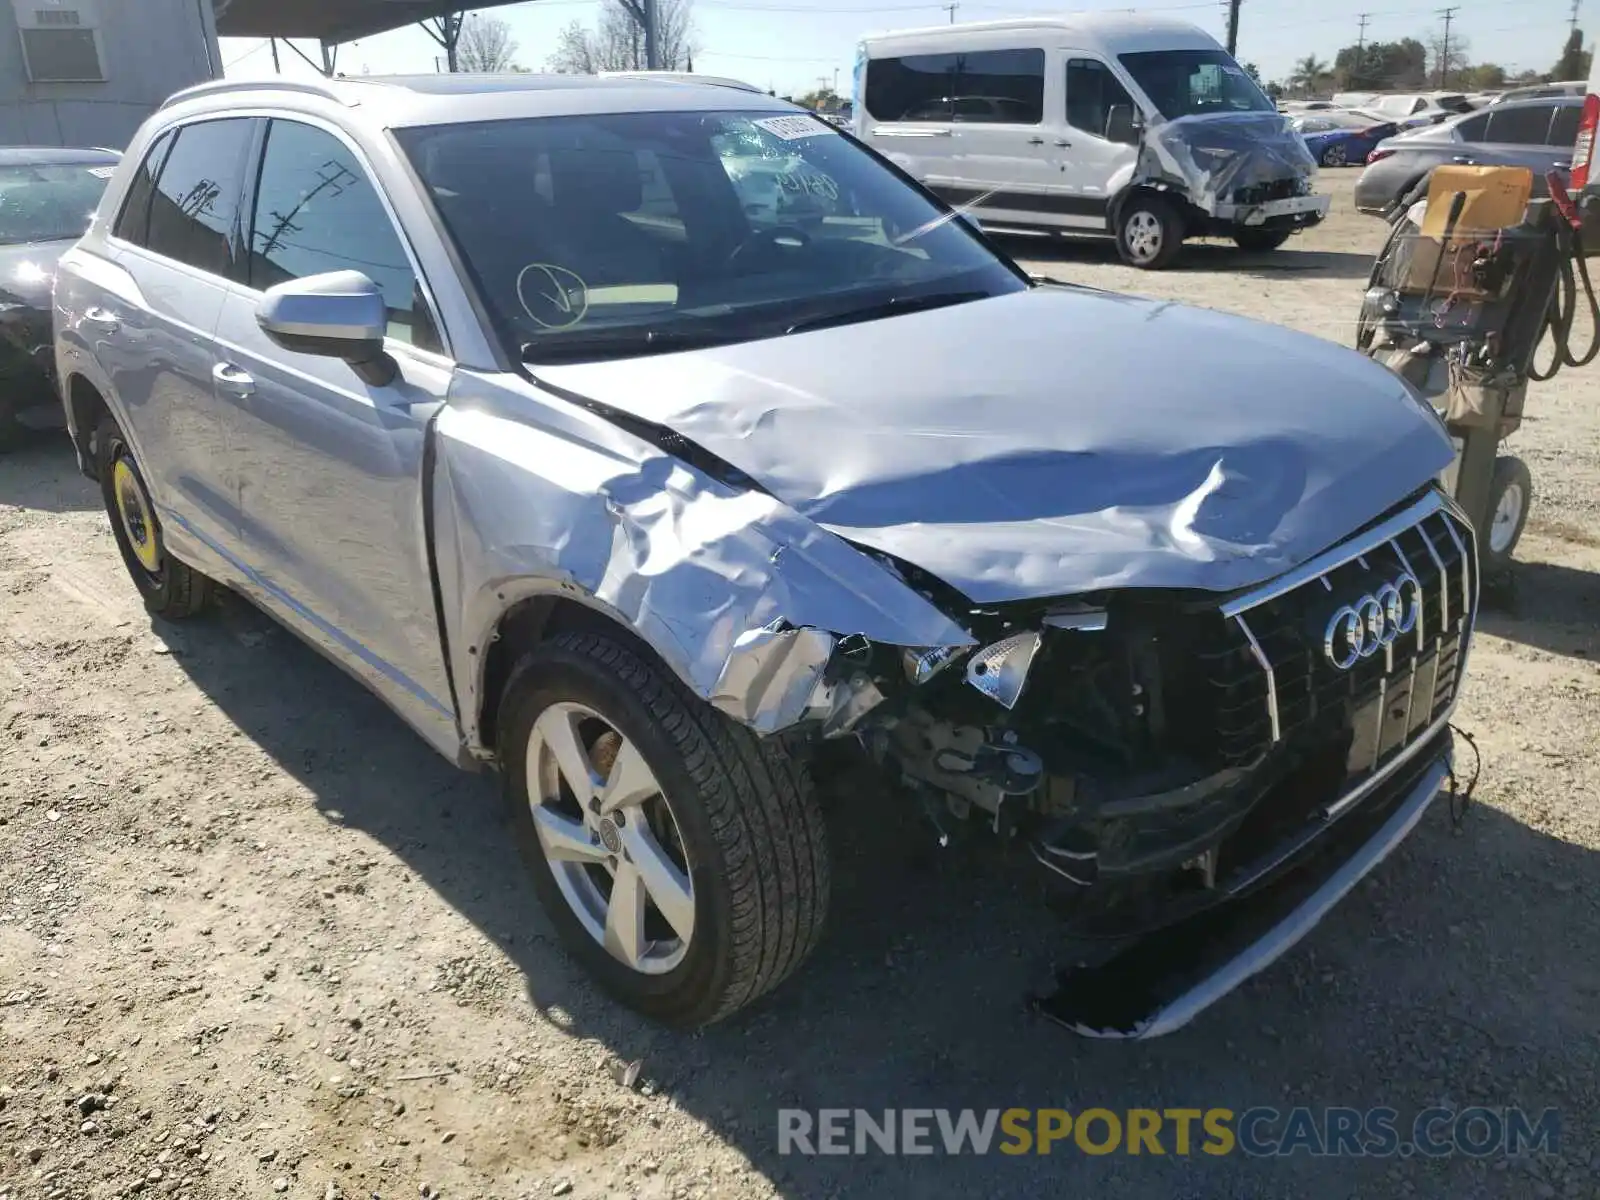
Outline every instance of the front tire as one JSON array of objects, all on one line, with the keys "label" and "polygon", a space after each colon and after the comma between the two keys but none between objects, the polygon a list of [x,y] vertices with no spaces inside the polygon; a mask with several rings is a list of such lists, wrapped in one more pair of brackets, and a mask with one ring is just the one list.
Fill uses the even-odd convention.
[{"label": "front tire", "polygon": [[133,451],[118,423],[109,414],[103,417],[96,431],[97,473],[106,510],[125,566],[150,613],[169,620],[188,618],[203,610],[212,598],[212,580],[167,553],[161,526]]},{"label": "front tire", "polygon": [[1524,530],[1533,498],[1533,487],[1529,470],[1525,463],[1516,457],[1504,456],[1496,460],[1482,526],[1478,531],[1479,555],[1483,574],[1487,576],[1502,574],[1511,568],[1515,549]]},{"label": "front tire", "polygon": [[1136,193],[1124,202],[1117,214],[1116,243],[1119,254],[1127,264],[1141,269],[1158,270],[1170,265],[1180,251],[1185,234],[1181,214],[1171,202],[1156,193]]},{"label": "front tire", "polygon": [[1327,167],[1343,167],[1348,165],[1348,148],[1342,144],[1334,144],[1326,147],[1321,156],[1321,165]]},{"label": "front tire", "polygon": [[1290,238],[1291,230],[1239,230],[1233,234],[1233,239],[1240,250],[1251,253],[1265,253],[1277,250]]},{"label": "front tire", "polygon": [[695,1028],[726,1017],[778,985],[802,963],[818,942],[829,898],[830,864],[822,817],[813,797],[808,772],[779,738],[759,738],[689,693],[677,680],[622,642],[600,634],[568,632],[541,644],[515,666],[501,704],[498,737],[507,810],[541,902],[563,943],[606,992],[630,1008],[672,1027]]}]

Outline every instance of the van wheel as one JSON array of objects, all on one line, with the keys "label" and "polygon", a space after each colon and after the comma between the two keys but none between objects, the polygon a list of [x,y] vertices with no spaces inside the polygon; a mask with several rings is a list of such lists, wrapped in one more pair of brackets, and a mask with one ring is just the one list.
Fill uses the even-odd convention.
[{"label": "van wheel", "polygon": [[167,553],[160,524],[141,471],[122,430],[111,415],[104,416],[96,430],[97,471],[104,502],[122,559],[148,610],[153,615],[174,620],[192,616],[207,607],[214,585],[210,579]]},{"label": "van wheel", "polygon": [[728,1016],[779,984],[802,963],[819,939],[828,902],[830,870],[823,819],[806,768],[781,737],[762,738],[713,709],[627,645],[602,634],[571,633],[554,636],[520,659],[505,689],[497,736],[508,814],[540,901],[565,946],[602,988],[628,1007],[670,1026],[694,1028]]},{"label": "van wheel", "polygon": [[1181,216],[1176,207],[1159,194],[1141,193],[1128,198],[1120,208],[1117,220],[1116,242],[1120,256],[1129,265],[1143,269],[1162,269],[1172,262],[1180,250],[1185,233]]},{"label": "van wheel", "polygon": [[1262,253],[1274,251],[1284,245],[1291,235],[1290,230],[1239,230],[1232,235],[1236,245],[1243,251],[1251,253]]},{"label": "van wheel", "polygon": [[1478,533],[1481,572],[1486,576],[1493,576],[1509,570],[1512,564],[1512,556],[1524,529],[1533,497],[1531,475],[1525,463],[1517,457],[1506,456],[1496,459],[1483,524]]}]

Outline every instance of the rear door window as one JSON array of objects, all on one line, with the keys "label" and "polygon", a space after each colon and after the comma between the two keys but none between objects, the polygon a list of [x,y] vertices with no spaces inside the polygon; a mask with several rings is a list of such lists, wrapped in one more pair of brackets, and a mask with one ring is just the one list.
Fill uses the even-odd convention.
[{"label": "rear door window", "polygon": [[1569,147],[1575,143],[1581,119],[1581,105],[1561,105],[1556,107],[1552,119],[1547,144],[1552,146]]},{"label": "rear door window", "polygon": [[1485,113],[1456,124],[1456,131],[1461,140],[1469,142],[1480,142],[1488,140],[1486,136],[1490,114]]},{"label": "rear door window", "polygon": [[1498,106],[1490,111],[1486,140],[1493,143],[1523,145],[1547,145],[1554,105],[1545,104]]},{"label": "rear door window", "polygon": [[146,246],[152,252],[219,276],[229,276],[234,268],[238,212],[245,171],[246,152],[254,133],[255,119],[237,118],[197,123],[183,127],[165,161],[151,197]]}]

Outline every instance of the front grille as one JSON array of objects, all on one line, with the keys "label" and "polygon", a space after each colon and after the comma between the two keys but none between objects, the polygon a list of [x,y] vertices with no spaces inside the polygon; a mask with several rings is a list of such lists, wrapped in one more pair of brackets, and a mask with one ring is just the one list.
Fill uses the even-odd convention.
[{"label": "front grille", "polygon": [[[1199,654],[1212,714],[1213,750],[1223,765],[1240,766],[1293,746],[1297,758],[1337,749],[1345,758],[1341,791],[1352,789],[1434,728],[1452,710],[1475,614],[1476,588],[1472,532],[1437,493],[1432,492],[1281,580],[1223,605],[1213,627],[1218,640]],[[1420,585],[1416,626],[1343,670],[1331,661],[1324,642],[1329,619],[1345,605],[1353,606],[1406,573]]]},{"label": "front grille", "polygon": [[1309,181],[1302,177],[1292,177],[1254,184],[1236,189],[1233,193],[1232,200],[1237,205],[1257,205],[1279,200],[1290,199],[1310,192]]}]

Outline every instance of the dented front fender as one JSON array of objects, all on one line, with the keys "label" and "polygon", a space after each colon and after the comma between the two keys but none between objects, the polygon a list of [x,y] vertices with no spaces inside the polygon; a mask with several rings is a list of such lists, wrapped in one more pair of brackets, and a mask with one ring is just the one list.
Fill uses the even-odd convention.
[{"label": "dented front fender", "polygon": [[441,607],[470,752],[485,755],[476,719],[485,709],[485,653],[507,611],[532,596],[563,596],[601,611],[636,633],[694,693],[761,733],[775,732],[814,714],[825,668],[838,636],[855,635],[890,646],[970,646],[972,636],[884,565],[762,491],[713,478],[647,439],[516,376],[461,373],[438,423],[433,490]]}]

